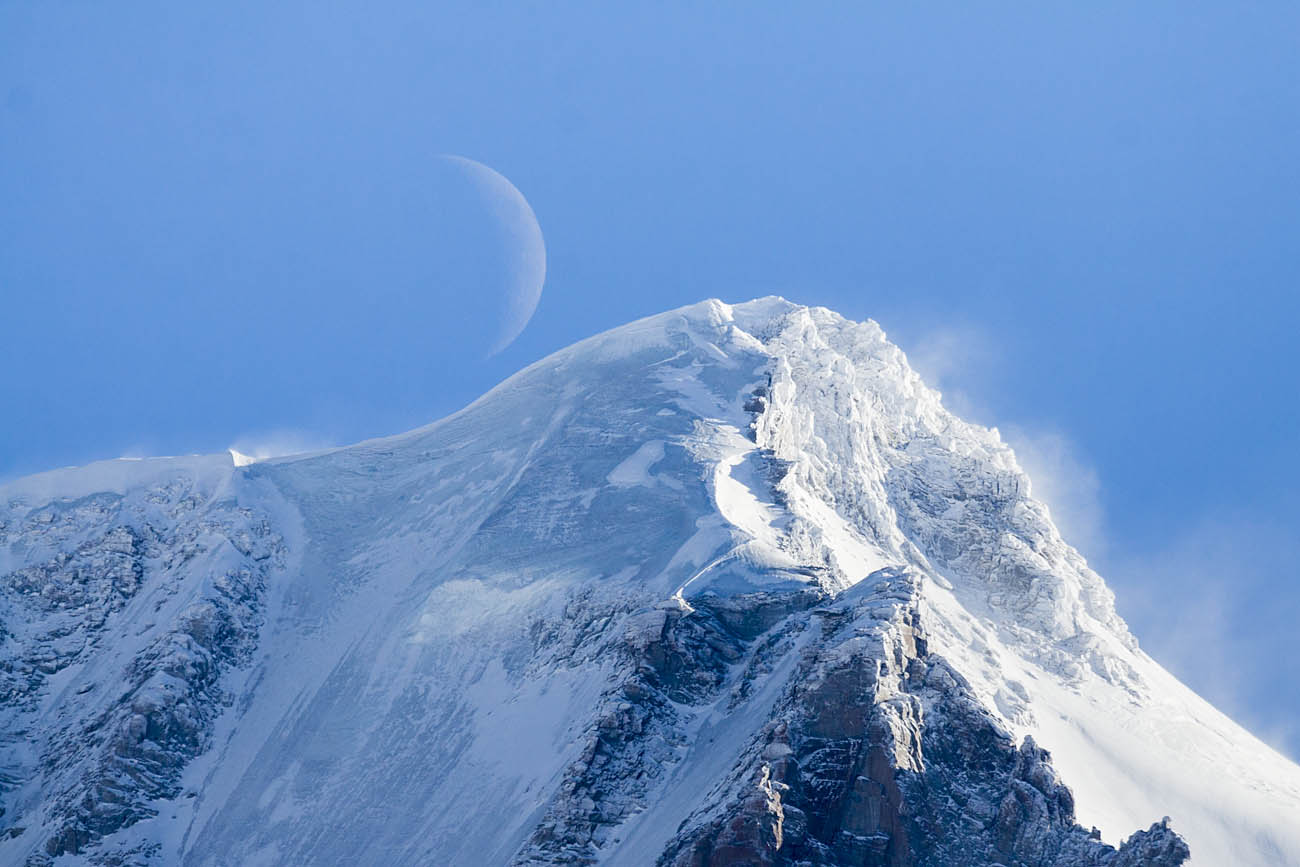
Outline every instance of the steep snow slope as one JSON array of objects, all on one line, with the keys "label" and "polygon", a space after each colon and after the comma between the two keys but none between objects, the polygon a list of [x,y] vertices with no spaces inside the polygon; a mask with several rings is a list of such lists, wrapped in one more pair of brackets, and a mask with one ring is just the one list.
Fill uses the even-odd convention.
[{"label": "steep snow slope", "polygon": [[234,466],[229,457],[118,462],[33,477],[0,490],[4,702],[0,862],[248,864],[763,863],[872,864],[1179,864],[1181,842],[1159,824],[1115,852],[1074,823],[1097,826],[1111,844],[1167,814],[1190,845],[1194,864],[1300,864],[1300,770],[1193,695],[1137,648],[1102,581],[1062,539],[998,434],[953,418],[873,323],[851,323],[828,311],[767,299],[731,306],[710,300],[591,338],[529,367],[456,415],[405,435],[307,456]]}]

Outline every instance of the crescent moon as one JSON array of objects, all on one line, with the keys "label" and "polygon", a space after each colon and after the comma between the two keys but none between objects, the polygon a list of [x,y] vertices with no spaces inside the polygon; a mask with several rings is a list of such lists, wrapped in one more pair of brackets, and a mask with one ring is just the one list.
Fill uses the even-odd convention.
[{"label": "crescent moon", "polygon": [[521,192],[504,175],[481,163],[455,154],[440,154],[439,158],[458,166],[483,194],[495,218],[507,231],[511,238],[510,289],[500,327],[488,353],[489,357],[500,352],[513,342],[529,323],[540,300],[546,276],[546,250],[541,228],[531,207]]}]

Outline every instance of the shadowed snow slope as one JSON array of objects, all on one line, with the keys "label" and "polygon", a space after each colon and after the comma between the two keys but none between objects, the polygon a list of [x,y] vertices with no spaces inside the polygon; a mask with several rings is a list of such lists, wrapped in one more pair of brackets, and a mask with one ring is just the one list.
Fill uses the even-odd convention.
[{"label": "shadowed snow slope", "polygon": [[593,337],[530,366],[457,414],[415,432],[341,449],[236,466],[229,456],[110,462],[31,477],[0,489],[0,797],[0,864],[595,864],[1165,865],[1190,864],[1300,865],[1300,770],[1194,695],[1143,653],[1115,612],[1110,590],[1060,536],[999,434],[952,417],[875,325],[770,298],[732,306],[709,300]]}]

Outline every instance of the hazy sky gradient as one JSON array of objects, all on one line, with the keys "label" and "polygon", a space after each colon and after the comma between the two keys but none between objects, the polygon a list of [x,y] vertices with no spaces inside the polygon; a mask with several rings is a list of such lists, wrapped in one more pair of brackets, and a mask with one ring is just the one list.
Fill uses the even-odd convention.
[{"label": "hazy sky gradient", "polygon": [[[1293,753],[1300,752],[1300,621],[1296,380],[1300,258],[1300,8],[1292,4],[1104,3],[1082,4],[836,4],[572,4],[168,4],[0,3],[0,291],[3,295],[0,478],[115,455],[339,443],[410,428],[457,408],[518,367],[600,329],[709,296],[735,300],[772,293],[878,320],[967,413],[1010,432],[1072,537],[1110,580],[1141,641],[1193,686]],[[448,229],[435,154],[460,153],[498,169],[526,194],[547,236],[548,284],[532,326],[497,358],[467,357],[457,320],[476,293],[431,266],[450,246],[490,259],[500,250],[471,213]]]}]

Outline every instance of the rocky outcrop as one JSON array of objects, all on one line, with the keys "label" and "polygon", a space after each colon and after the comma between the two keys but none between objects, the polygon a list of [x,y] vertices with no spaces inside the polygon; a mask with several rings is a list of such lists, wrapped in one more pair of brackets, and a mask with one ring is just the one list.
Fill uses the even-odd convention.
[{"label": "rocky outcrop", "polygon": [[[35,866],[61,855],[80,853],[92,843],[156,814],[156,803],[180,796],[180,776],[187,763],[204,749],[215,719],[229,699],[220,682],[225,672],[247,661],[255,649],[267,576],[283,559],[283,542],[264,517],[231,501],[210,501],[186,481],[176,481],[124,496],[107,493],[25,509],[21,502],[10,502],[2,541],[30,562],[0,577],[0,597],[5,607],[4,703],[5,833],[12,839],[38,833],[26,862]],[[44,719],[40,708],[56,675],[74,713]],[[95,852],[92,859],[116,864],[142,857],[154,846]],[[116,621],[133,614],[137,625],[125,634]]]},{"label": "rocky outcrop", "polygon": [[606,693],[585,735],[581,755],[568,769],[541,822],[512,862],[518,864],[592,864],[600,862],[602,845],[623,822],[646,807],[647,800],[673,764],[681,760],[693,715],[716,700],[726,687],[734,701],[743,701],[753,681],[762,677],[771,657],[784,652],[803,625],[789,622],[793,613],[806,610],[824,597],[819,591],[784,594],[757,593],[739,597],[710,597],[695,606],[673,603],[598,619],[607,626],[600,635],[584,632],[600,655],[618,658],[621,673],[618,686]]},{"label": "rocky outcrop", "polygon": [[1177,867],[1189,857],[1187,847],[1165,820],[1137,834],[1117,850],[1075,823],[1073,797],[1051,766],[1049,754],[1027,737],[1019,746],[972,694],[969,684],[941,658],[928,652],[915,585],[905,572],[885,571],[868,580],[874,590],[818,609],[813,618],[824,634],[815,642],[781,706],[716,795],[727,806],[694,817],[658,860],[665,867],[722,867],[728,865],[835,865],[977,867],[1052,867],[1143,864],[1153,867]]}]

